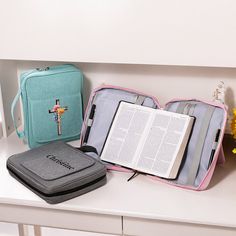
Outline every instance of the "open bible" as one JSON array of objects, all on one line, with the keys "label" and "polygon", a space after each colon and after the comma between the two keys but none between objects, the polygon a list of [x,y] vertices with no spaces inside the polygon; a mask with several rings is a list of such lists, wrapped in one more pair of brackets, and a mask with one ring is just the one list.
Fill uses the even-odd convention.
[{"label": "open bible", "polygon": [[134,169],[138,171],[151,174],[165,178],[172,179],[176,178],[184,153],[192,128],[194,122],[194,118],[187,115],[180,114],[158,109],[155,109],[138,105],[125,102],[120,102],[119,106],[114,117],[112,124],[102,151],[101,158],[104,161],[110,162]]}]

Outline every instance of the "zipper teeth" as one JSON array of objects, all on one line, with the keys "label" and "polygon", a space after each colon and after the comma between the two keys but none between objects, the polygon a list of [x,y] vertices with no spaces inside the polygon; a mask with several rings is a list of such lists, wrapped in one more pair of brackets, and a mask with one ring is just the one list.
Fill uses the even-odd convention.
[{"label": "zipper teeth", "polygon": [[25,79],[25,83],[24,87],[26,87],[27,80],[34,77],[45,76],[60,74],[64,73],[75,72],[79,72],[75,70],[67,70],[65,71],[58,71],[49,73],[48,71],[45,71],[49,74],[45,74],[39,75],[41,74],[35,75],[30,75],[33,74],[35,72],[39,72],[37,71],[33,71],[29,74],[24,77],[26,77]]},{"label": "zipper teeth", "polygon": [[14,172],[13,172],[7,167],[9,171],[21,181],[27,186],[44,196],[49,197],[60,196],[72,193],[83,189],[89,186],[97,183],[102,180],[106,178],[106,174],[90,182],[84,184],[80,186],[72,188],[72,189],[61,191],[56,192],[52,193],[45,193],[40,190],[39,190],[35,187],[30,184],[27,183],[24,179]]},{"label": "zipper teeth", "polygon": [[171,103],[182,101],[194,101],[199,102],[213,106],[218,107],[225,110],[226,108],[224,104],[219,104],[214,102],[206,101],[198,99],[193,98],[195,99],[193,99],[189,98],[191,99],[172,99],[165,104],[163,108],[166,109],[167,106]]},{"label": "zipper teeth", "polygon": [[[32,186],[32,183],[29,184],[23,177],[20,176],[23,175],[22,171],[16,169],[12,163],[8,163],[7,168],[8,170],[16,176],[22,181],[29,186],[33,188],[38,192],[40,192],[45,195],[49,195],[48,196],[53,194],[62,192],[71,191],[71,190],[58,191],[58,188],[62,188],[67,185],[69,184],[67,183],[62,185],[58,185],[56,189],[55,188],[55,193],[45,193],[41,190],[39,190]],[[80,179],[81,180],[83,180],[89,177],[93,177],[101,174],[104,173],[104,169],[102,169],[102,170],[96,173],[91,175],[87,175]],[[45,188],[46,186],[37,180],[38,179],[33,178],[35,182],[36,182],[41,185],[41,186]],[[87,183],[82,185],[81,186],[72,188],[73,189],[78,188],[87,184],[89,184]],[[72,183],[73,184],[77,182],[76,180],[71,182],[70,181],[70,185]],[[106,176],[106,174],[104,175],[102,175],[102,177]],[[100,176],[99,178],[101,178]],[[90,183],[92,182],[88,182]]]}]

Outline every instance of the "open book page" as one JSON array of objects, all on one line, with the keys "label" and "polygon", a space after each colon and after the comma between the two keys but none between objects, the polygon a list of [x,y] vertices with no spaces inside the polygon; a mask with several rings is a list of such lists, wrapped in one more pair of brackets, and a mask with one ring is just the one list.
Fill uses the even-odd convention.
[{"label": "open book page", "polygon": [[[129,103],[121,102],[118,110],[113,122],[100,159],[118,164],[151,174],[152,174],[167,178],[174,178],[178,171],[179,166],[183,156],[183,150],[185,148],[191,129],[191,119],[189,116],[141,106]],[[186,135],[187,139],[183,139]],[[185,140],[184,146],[183,144],[183,140]],[[174,169],[175,173],[171,173]]]},{"label": "open book page", "polygon": [[[170,112],[164,111],[157,111],[154,117],[147,136],[146,137],[141,153],[138,155],[136,164],[137,165],[133,168],[141,170],[145,172],[163,177],[168,178],[170,177],[170,173],[175,162],[181,147],[182,142],[186,132],[189,122],[190,117],[183,115],[174,113],[170,115]],[[181,154],[183,155],[182,149]],[[182,155],[180,158],[182,159]],[[176,175],[177,173],[173,174]]]},{"label": "open book page", "polygon": [[[140,142],[145,130],[151,116],[151,113],[138,108],[142,106],[136,107],[132,106],[132,104],[126,103],[121,103],[117,112],[104,147],[102,154],[101,159],[106,161],[122,165],[133,168],[134,160],[137,150],[140,145]],[[129,105],[127,106],[123,104]]]}]

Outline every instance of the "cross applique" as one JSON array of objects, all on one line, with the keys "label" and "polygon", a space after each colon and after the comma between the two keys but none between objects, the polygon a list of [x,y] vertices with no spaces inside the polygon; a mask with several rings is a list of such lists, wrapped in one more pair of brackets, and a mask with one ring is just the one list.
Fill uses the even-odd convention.
[{"label": "cross applique", "polygon": [[56,103],[51,110],[49,110],[50,115],[52,112],[54,115],[54,119],[57,124],[57,127],[58,135],[61,135],[62,134],[61,127],[61,118],[64,112],[68,110],[68,107],[67,106],[63,107],[60,106],[60,102],[59,99],[56,99]]}]

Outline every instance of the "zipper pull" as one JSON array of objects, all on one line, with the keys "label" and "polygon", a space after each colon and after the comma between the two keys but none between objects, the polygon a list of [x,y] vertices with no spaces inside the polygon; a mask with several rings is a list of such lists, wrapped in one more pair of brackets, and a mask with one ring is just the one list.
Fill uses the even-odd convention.
[{"label": "zipper pull", "polygon": [[50,69],[49,67],[44,67],[46,68],[36,68],[37,71],[46,71]]}]

